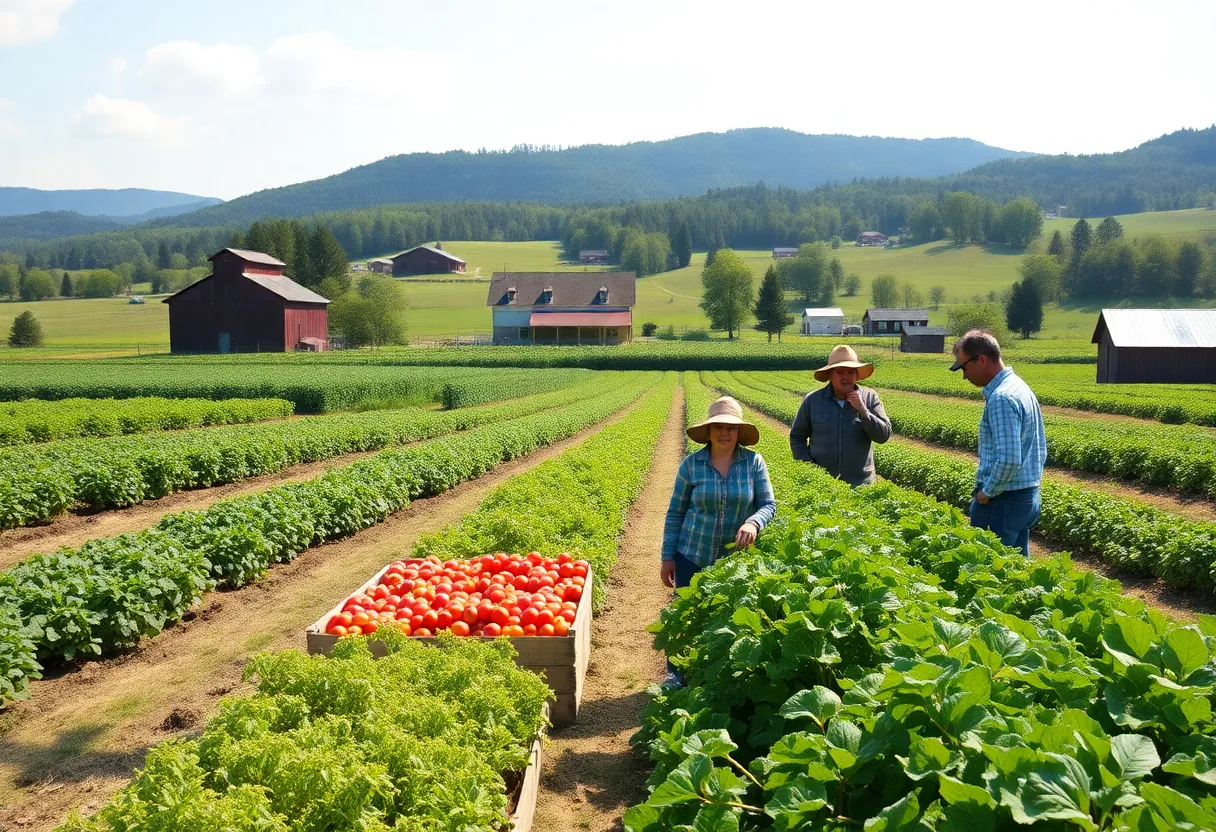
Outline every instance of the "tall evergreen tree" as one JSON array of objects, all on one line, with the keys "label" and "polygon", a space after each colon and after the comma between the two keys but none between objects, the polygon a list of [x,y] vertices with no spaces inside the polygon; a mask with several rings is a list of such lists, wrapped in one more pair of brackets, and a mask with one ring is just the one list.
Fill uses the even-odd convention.
[{"label": "tall evergreen tree", "polygon": [[771,344],[773,334],[776,333],[780,342],[782,330],[793,321],[793,316],[788,314],[783,290],[775,267],[770,264],[762,281],[754,310],[754,314],[757,321],[756,329],[768,334],[768,339]]},{"label": "tall evergreen tree", "polygon": [[1047,250],[1047,254],[1055,257],[1062,265],[1066,251],[1062,235],[1059,229],[1056,229],[1048,246]]},{"label": "tall evergreen tree", "polygon": [[1080,218],[1074,226],[1071,232],[1071,251],[1067,271],[1069,282],[1074,283],[1078,274],[1082,259],[1092,243],[1092,230],[1086,219]]},{"label": "tall evergreen tree", "polygon": [[1039,332],[1042,328],[1043,314],[1042,299],[1037,285],[1033,280],[1025,279],[1013,284],[1006,308],[1006,324],[1010,330],[1021,334],[1023,339],[1028,339],[1031,333]]},{"label": "tall evergreen tree", "polygon": [[686,222],[681,221],[676,231],[672,240],[673,251],[677,258],[679,267],[682,268],[687,267],[691,263],[692,249],[692,237]]},{"label": "tall evergreen tree", "polygon": [[27,310],[16,317],[11,327],[8,343],[10,347],[33,347],[40,346],[43,342],[43,335],[40,323],[31,312]]},{"label": "tall evergreen tree", "polygon": [[171,269],[172,265],[171,250],[167,242],[163,241],[159,244],[157,263],[159,269]]},{"label": "tall evergreen tree", "polygon": [[69,273],[65,271],[62,276],[60,295],[66,298],[69,298],[73,296],[73,287]]},{"label": "tall evergreen tree", "polygon": [[707,251],[704,266],[704,268],[708,268],[714,264],[719,248],[716,244],[711,243]]},{"label": "tall evergreen tree", "polygon": [[1112,216],[1108,216],[1097,226],[1094,232],[1094,238],[1098,244],[1104,244],[1123,236],[1123,229],[1120,223]]}]

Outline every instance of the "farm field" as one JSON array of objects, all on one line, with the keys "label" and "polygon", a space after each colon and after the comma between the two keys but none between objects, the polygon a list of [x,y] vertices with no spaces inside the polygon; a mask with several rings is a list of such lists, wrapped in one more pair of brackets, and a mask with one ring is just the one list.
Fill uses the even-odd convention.
[{"label": "farm field", "polygon": [[[491,320],[485,306],[486,283],[494,271],[601,271],[614,267],[587,267],[561,262],[560,244],[552,241],[516,242],[444,242],[445,249],[468,261],[467,275],[405,278],[410,306],[407,328],[410,339],[423,341],[489,333]],[[1000,291],[1017,280],[1021,254],[993,246],[956,247],[943,241],[894,249],[860,248],[846,244],[832,252],[847,270],[863,277],[863,290],[856,296],[838,296],[835,301],[850,319],[858,320],[870,304],[869,281],[880,273],[910,281],[926,295],[931,286],[944,286],[949,304]],[[42,321],[47,347],[64,354],[165,351],[168,346],[168,314],[161,296],[149,296],[145,305],[127,305],[125,298],[2,303],[0,309],[9,319],[29,309]],[[687,268],[639,279],[635,326],[647,321],[681,330],[706,329],[707,321],[699,307],[704,252],[697,252]],[[1126,235],[1159,234],[1180,238],[1193,238],[1216,231],[1216,211],[1195,209],[1119,216]],[[1048,304],[1039,340],[1064,339],[1089,341],[1099,305],[1072,302],[1062,305]],[[740,251],[758,279],[773,262],[769,250]],[[1045,220],[1042,246],[1058,227],[1066,236],[1075,219]],[[929,311],[932,324],[946,323],[946,307]],[[760,333],[745,329],[740,336],[751,341],[766,338]],[[791,298],[790,311],[796,313],[801,305]],[[3,346],[0,354],[12,354]],[[788,333],[797,333],[796,323]]]},{"label": "farm field", "polygon": [[[855,491],[790,458],[784,428],[831,344],[817,339],[787,345],[660,343],[609,350],[400,349],[353,354],[19,362],[6,366],[0,397],[45,396],[31,411],[75,426],[93,410],[98,420],[140,393],[168,396],[154,406],[273,393],[296,414],[289,419],[20,442],[0,450],[10,476],[0,484],[0,514],[14,519],[0,536],[0,766],[0,828],[120,830],[172,803],[207,828],[240,828],[267,816],[284,829],[304,828],[341,800],[349,829],[464,814],[469,829],[497,830],[514,804],[506,784],[526,767],[534,738],[546,732],[533,829],[812,828],[854,829],[899,817],[922,828],[1059,826],[1039,808],[1043,783],[1071,777],[1066,811],[1084,829],[1216,828],[1216,795],[1203,772],[1216,724],[1209,706],[1216,628],[1203,613],[1216,607],[1216,454],[1209,386],[1098,387],[1086,362],[1084,345],[1028,350],[1017,366],[1045,402],[1055,466],[1044,482],[1041,542],[1153,587],[1144,601],[1042,546],[1028,563],[961,515],[971,480],[980,403],[940,356],[891,356],[883,341],[864,342],[898,437],[875,454],[883,484]],[[656,552],[684,434],[722,390],[755,409],[779,512],[754,549],[732,554],[674,598],[658,584]],[[583,604],[590,622],[543,718],[544,684],[520,665],[532,638],[565,646]],[[316,622],[339,637],[330,657],[306,659],[305,629]],[[684,688],[660,688],[664,650],[684,673]],[[316,773],[316,790],[293,789],[287,770]],[[432,648],[418,642],[445,628],[455,641]],[[574,355],[596,369],[544,366]],[[425,719],[403,700],[431,702]],[[350,784],[383,777],[370,793]]]}]

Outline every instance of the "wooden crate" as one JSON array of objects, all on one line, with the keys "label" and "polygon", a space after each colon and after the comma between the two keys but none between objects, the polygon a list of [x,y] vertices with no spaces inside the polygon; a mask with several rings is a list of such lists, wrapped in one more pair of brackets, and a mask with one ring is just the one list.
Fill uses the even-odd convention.
[{"label": "wooden crate", "polygon": [[537,737],[531,746],[528,765],[522,773],[514,808],[510,815],[507,832],[530,832],[537,804],[542,764],[542,737]]},{"label": "wooden crate", "polygon": [[[543,676],[554,695],[550,708],[550,718],[554,725],[567,725],[576,721],[591,648],[591,606],[593,579],[589,571],[574,621],[567,636],[526,636],[509,638],[517,653],[516,664]],[[311,654],[329,654],[339,638],[324,632],[330,618],[341,611],[347,598],[374,588],[380,581],[384,570],[347,595],[306,630],[307,651]],[[374,641],[370,645],[373,654],[384,655],[384,644]],[[435,637],[412,637],[426,643],[435,643]]]}]

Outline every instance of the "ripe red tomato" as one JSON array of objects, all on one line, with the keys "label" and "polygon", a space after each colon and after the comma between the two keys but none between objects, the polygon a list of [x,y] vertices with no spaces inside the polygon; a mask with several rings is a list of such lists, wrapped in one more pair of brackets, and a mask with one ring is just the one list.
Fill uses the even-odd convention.
[{"label": "ripe red tomato", "polygon": [[493,622],[491,622],[484,625],[482,629],[483,634],[490,637],[496,637],[502,634],[501,626]]},{"label": "ripe red tomato", "polygon": [[501,627],[506,626],[509,622],[510,615],[506,609],[500,606],[496,606],[492,608],[490,619],[491,621]]},{"label": "ripe red tomato", "polygon": [[438,629],[448,629],[454,622],[454,617],[451,612],[445,609],[438,612],[437,617],[436,625]]},{"label": "ripe red tomato", "polygon": [[469,636],[471,632],[469,624],[463,621],[456,621],[451,624],[451,631],[454,635],[462,637]]},{"label": "ripe red tomato", "polygon": [[413,630],[412,635],[418,637],[428,637],[432,635],[431,631],[425,628],[418,628]]}]

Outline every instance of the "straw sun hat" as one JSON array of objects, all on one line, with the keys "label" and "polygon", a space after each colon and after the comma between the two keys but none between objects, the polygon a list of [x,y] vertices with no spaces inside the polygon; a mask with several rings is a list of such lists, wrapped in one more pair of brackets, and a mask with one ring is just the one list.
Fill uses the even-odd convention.
[{"label": "straw sun hat", "polygon": [[857,354],[852,348],[846,345],[838,345],[831,351],[827,365],[814,371],[814,378],[820,382],[826,382],[829,378],[830,371],[836,367],[854,368],[858,370],[858,381],[871,377],[874,371],[874,366],[869,363],[860,362]]},{"label": "straw sun hat", "polygon": [[733,397],[725,396],[718,399],[710,405],[707,418],[700,423],[689,427],[686,432],[691,440],[702,445],[710,443],[709,426],[713,424],[735,425],[739,426],[738,444],[742,446],[755,445],[759,440],[759,432],[755,425],[744,420],[741,406]]}]

